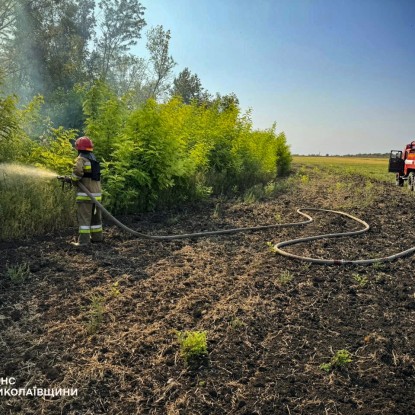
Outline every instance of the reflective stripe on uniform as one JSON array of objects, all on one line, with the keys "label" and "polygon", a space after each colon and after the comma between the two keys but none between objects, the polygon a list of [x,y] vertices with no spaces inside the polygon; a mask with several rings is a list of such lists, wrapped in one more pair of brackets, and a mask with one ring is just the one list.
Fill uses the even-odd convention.
[{"label": "reflective stripe on uniform", "polygon": [[79,226],[79,233],[82,234],[87,234],[91,233],[91,227],[89,226]]},{"label": "reflective stripe on uniform", "polygon": [[88,173],[91,172],[92,168],[91,170],[91,162],[89,161],[85,161],[85,163],[83,167],[83,171]]},{"label": "reflective stripe on uniform", "polygon": [[[78,201],[91,201],[91,198],[88,196],[77,196],[76,199]],[[98,201],[101,201],[101,196],[94,196],[94,199]]]},{"label": "reflective stripe on uniform", "polygon": [[[85,201],[90,201],[91,199],[86,193],[78,192],[76,198],[77,201],[82,201],[87,200]],[[102,194],[100,193],[91,193],[94,198],[98,201],[102,200],[101,199]]]},{"label": "reflective stripe on uniform", "polygon": [[91,228],[91,232],[94,233],[102,232],[102,225],[93,225],[89,228]]}]

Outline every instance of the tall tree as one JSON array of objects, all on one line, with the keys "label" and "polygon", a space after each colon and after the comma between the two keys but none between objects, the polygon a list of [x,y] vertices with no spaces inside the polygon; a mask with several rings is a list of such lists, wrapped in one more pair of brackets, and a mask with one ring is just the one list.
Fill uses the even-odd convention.
[{"label": "tall tree", "polygon": [[173,81],[173,85],[172,94],[173,96],[177,95],[182,97],[184,103],[189,104],[191,101],[196,100],[200,101],[203,95],[203,89],[199,77],[195,74],[191,74],[190,70],[186,67]]},{"label": "tall tree", "polygon": [[[15,17],[15,27],[10,42],[13,47],[13,63],[18,74],[14,79],[17,83],[17,87],[25,86],[29,95],[40,93],[46,96],[59,88],[65,91],[69,90],[78,82],[84,79],[85,62],[88,56],[88,43],[91,38],[95,23],[93,14],[94,0],[62,0],[58,2],[53,0],[16,0]],[[18,91],[22,95],[22,91]]]},{"label": "tall tree", "polygon": [[136,44],[141,35],[141,31],[146,23],[143,17],[145,8],[138,0],[100,0],[99,7],[103,16],[100,20],[99,27],[100,35],[96,40],[96,51],[95,55],[96,61],[96,68],[100,78],[106,80],[111,72],[111,67],[117,64],[121,60],[125,60],[125,56],[132,46]]},{"label": "tall tree", "polygon": [[0,3],[0,66],[5,69],[9,61],[7,51],[7,43],[11,37],[12,33],[15,23],[16,19],[15,12],[15,6],[16,0],[3,0]]},{"label": "tall tree", "polygon": [[7,91],[18,94],[22,103],[26,103],[39,93],[45,97],[45,105],[42,110],[58,124],[68,127],[80,128],[82,123],[81,99],[73,87],[85,80],[86,72],[86,64],[89,58],[88,45],[94,31],[95,22],[94,13],[94,0],[14,0],[13,9],[14,17],[12,29],[4,42],[6,74],[8,74]]},{"label": "tall tree", "polygon": [[217,107],[220,112],[224,112],[235,108],[239,108],[239,100],[235,93],[231,92],[231,93],[224,95],[222,95],[219,93],[216,94],[216,97],[213,102],[214,105],[217,105]]},{"label": "tall tree", "polygon": [[147,33],[147,48],[150,54],[150,61],[152,65],[154,73],[154,77],[150,87],[150,97],[151,97],[156,99],[166,93],[169,88],[168,80],[172,74],[172,70],[176,63],[171,55],[169,55],[169,45],[171,37],[170,30],[165,31],[161,25],[151,28]]}]

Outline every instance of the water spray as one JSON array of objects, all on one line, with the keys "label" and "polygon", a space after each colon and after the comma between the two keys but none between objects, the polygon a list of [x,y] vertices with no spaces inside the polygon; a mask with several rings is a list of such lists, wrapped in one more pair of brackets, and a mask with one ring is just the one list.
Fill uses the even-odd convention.
[{"label": "water spray", "polygon": [[56,178],[57,173],[47,169],[33,166],[27,166],[19,164],[7,163],[0,163],[0,175],[6,178],[14,176],[21,176],[33,178]]}]

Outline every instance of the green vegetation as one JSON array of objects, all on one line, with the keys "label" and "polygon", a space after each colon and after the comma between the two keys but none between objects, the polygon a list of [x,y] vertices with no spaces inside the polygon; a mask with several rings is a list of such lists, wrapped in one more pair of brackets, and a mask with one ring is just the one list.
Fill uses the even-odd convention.
[{"label": "green vegetation", "polygon": [[9,267],[6,268],[6,275],[10,280],[12,283],[16,284],[20,284],[27,280],[30,274],[30,268],[29,264],[25,263],[22,263],[22,264]]},{"label": "green vegetation", "polygon": [[289,273],[291,272],[287,270],[282,273],[282,274],[278,276],[276,280],[278,284],[283,285],[284,285],[292,281],[293,277],[292,273]]},{"label": "green vegetation", "polygon": [[366,286],[368,282],[368,278],[366,276],[362,276],[356,273],[352,275],[355,282],[356,281],[359,286],[363,288],[364,287]]},{"label": "green vegetation", "polygon": [[[68,141],[86,133],[95,143],[95,153],[103,162],[103,183],[106,206],[115,214],[149,210],[204,198],[210,195],[247,194],[246,198],[252,200],[263,196],[269,183],[290,172],[291,156],[284,133],[277,133],[275,124],[265,131],[253,130],[250,112],[242,113],[235,93],[213,95],[204,89],[198,76],[186,68],[174,78],[173,71],[176,63],[169,50],[171,33],[160,25],[150,28],[145,32],[148,59],[132,55],[130,50],[141,38],[145,25],[144,8],[138,0],[88,0],[84,2],[63,0],[58,3],[49,1],[17,2],[8,1],[0,4],[2,31],[0,44],[0,163],[16,163],[50,169],[56,175],[69,175],[75,154]],[[49,177],[17,176],[8,173],[0,176],[0,239],[21,237],[73,226],[73,199],[60,191],[58,184]],[[96,18],[97,8],[101,18]]]},{"label": "green vegetation", "polygon": [[230,321],[229,325],[232,330],[236,330],[240,329],[244,327],[246,327],[247,324],[244,321],[237,317],[235,317]]},{"label": "green vegetation", "polygon": [[180,348],[180,353],[181,357],[185,360],[186,364],[191,365],[199,362],[207,357],[207,331],[186,331],[184,332],[178,332],[177,336]]},{"label": "green vegetation", "polygon": [[[95,143],[96,154],[104,159],[103,180],[107,207],[116,214],[141,211],[203,198],[213,193],[222,194],[241,192],[261,182],[262,195],[265,184],[275,178],[278,173],[285,174],[289,167],[291,158],[284,134],[277,134],[274,127],[265,131],[253,131],[249,117],[242,115],[238,106],[230,101],[224,109],[222,100],[217,100],[206,106],[200,106],[196,101],[185,105],[180,98],[173,98],[165,103],[158,103],[151,99],[134,109],[128,108],[123,101],[118,99],[106,84],[98,81],[87,95],[85,107],[86,115],[86,131]],[[55,174],[69,174],[75,155],[68,140],[78,136],[74,130],[48,128],[43,141],[37,141],[15,123],[14,119],[35,119],[39,116],[37,105],[21,111],[11,105],[4,112],[15,115],[9,118],[9,128],[5,127],[6,140],[0,141],[5,151],[0,162],[16,162],[52,169],[55,173],[50,176],[15,175],[7,173],[0,177],[0,186],[3,195],[14,196],[0,198],[0,211],[7,213],[1,216],[5,222],[0,237],[4,239],[20,236],[29,236],[45,230],[49,231],[73,225],[73,202],[69,194],[61,193],[59,185],[51,180]],[[15,188],[22,189],[16,195]]]},{"label": "green vegetation", "polygon": [[293,176],[303,192],[314,194],[322,183],[326,191],[330,194],[330,198],[326,203],[321,205],[322,208],[338,210],[363,209],[373,205],[377,197],[378,189],[377,185],[378,181],[393,183],[395,177],[386,171],[388,170],[387,159],[369,158],[361,159],[353,157],[304,157],[295,156],[293,159]]},{"label": "green vegetation", "polygon": [[97,293],[96,295],[92,295],[90,299],[91,303],[88,312],[88,321],[86,326],[88,334],[92,334],[96,333],[101,326],[104,320],[105,306],[105,298]]},{"label": "green vegetation", "polygon": [[350,352],[344,349],[340,350],[338,350],[331,359],[330,362],[326,363],[320,365],[320,369],[325,370],[323,371],[329,372],[336,368],[339,368],[343,367],[352,362],[352,357]]},{"label": "green vegetation", "polygon": [[[17,237],[29,237],[35,234],[54,231],[59,231],[75,224],[76,217],[75,213],[74,192],[70,191],[62,191],[60,187],[50,175],[49,171],[47,176],[42,176],[43,170],[27,169],[18,165],[0,165],[0,239],[11,239]],[[39,177],[34,175],[39,172]]]},{"label": "green vegetation", "polygon": [[349,174],[362,176],[368,178],[387,182],[391,182],[394,180],[394,176],[390,173],[388,173],[388,158],[378,158],[338,157],[328,157],[306,156],[293,156],[293,166],[300,166],[304,168],[316,168],[334,173],[345,175]]},{"label": "green vegetation", "polygon": [[114,298],[118,297],[121,293],[119,289],[119,281],[117,281],[113,283],[110,290],[110,296]]}]

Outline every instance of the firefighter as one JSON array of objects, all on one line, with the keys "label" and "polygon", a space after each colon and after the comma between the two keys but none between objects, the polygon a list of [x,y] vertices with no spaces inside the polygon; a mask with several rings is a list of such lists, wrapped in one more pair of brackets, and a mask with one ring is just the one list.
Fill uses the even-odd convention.
[{"label": "firefighter", "polygon": [[[89,190],[97,201],[101,201],[100,166],[93,153],[93,143],[89,137],[84,136],[79,138],[75,142],[75,148],[78,152],[78,156],[75,161],[72,174],[71,179],[75,184],[80,182]],[[88,195],[77,188],[76,200],[77,206],[77,217],[79,225],[79,237],[78,242],[71,243],[76,246],[81,246],[89,244],[91,242],[102,242],[103,238],[101,210],[92,201]]]}]

